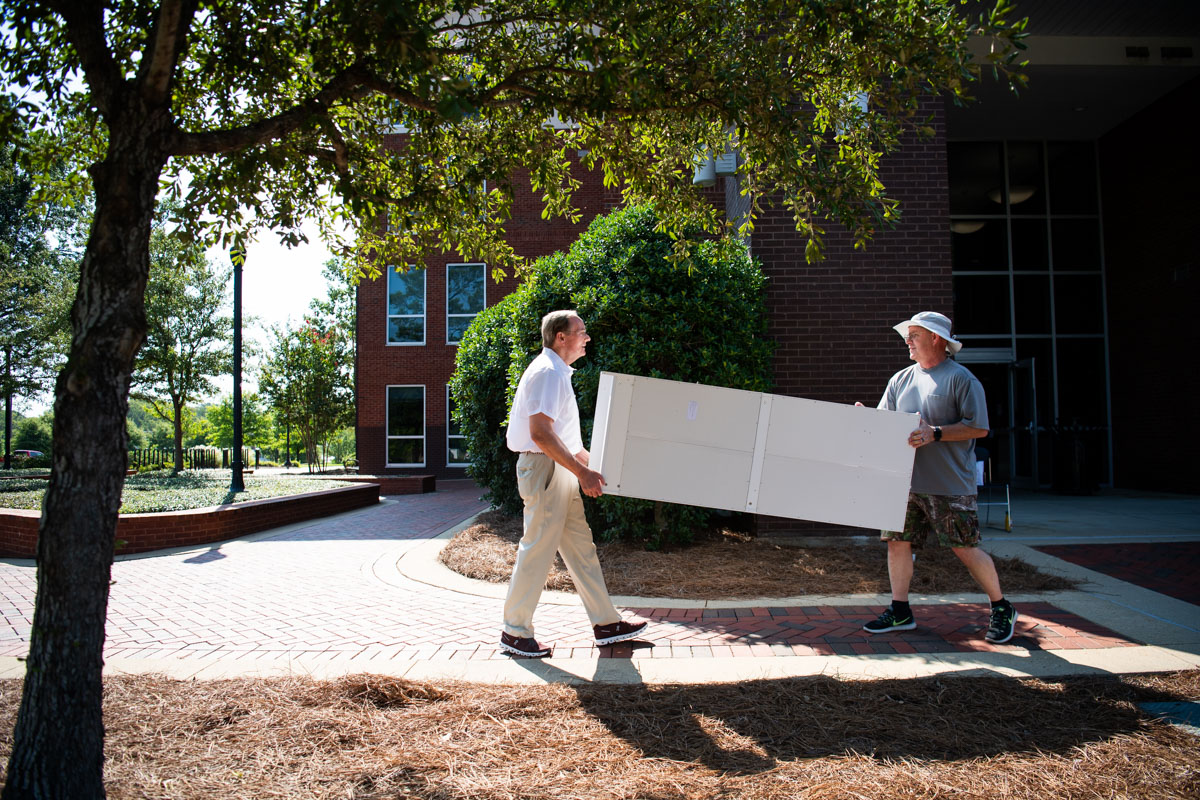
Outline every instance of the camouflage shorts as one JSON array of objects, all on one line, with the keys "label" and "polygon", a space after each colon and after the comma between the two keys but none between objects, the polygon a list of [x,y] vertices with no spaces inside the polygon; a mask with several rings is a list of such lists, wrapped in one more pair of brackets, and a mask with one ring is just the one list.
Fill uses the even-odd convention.
[{"label": "camouflage shorts", "polygon": [[977,512],[977,495],[951,496],[910,493],[903,532],[881,531],[881,539],[885,541],[909,541],[915,549],[920,549],[931,532],[935,534],[940,545],[946,547],[977,547],[981,540]]}]

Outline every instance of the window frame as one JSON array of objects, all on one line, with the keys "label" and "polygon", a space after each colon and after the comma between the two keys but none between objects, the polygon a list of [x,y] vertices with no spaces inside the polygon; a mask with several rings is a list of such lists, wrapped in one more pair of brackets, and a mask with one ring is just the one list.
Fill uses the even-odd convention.
[{"label": "window frame", "polygon": [[[396,265],[388,265],[386,269],[388,278],[384,296],[385,310],[385,333],[387,346],[423,346],[427,343],[428,323],[428,268],[410,264],[407,271],[419,271],[422,275],[422,287],[421,291],[422,305],[422,311],[421,315],[407,314],[392,314],[390,306],[391,284],[392,276],[397,274],[395,270]],[[421,320],[421,336],[420,341],[392,341],[391,336],[391,322],[392,318],[401,319],[414,319],[419,316]]]},{"label": "window frame", "polygon": [[[427,387],[422,384],[388,384],[385,389],[385,466],[389,468],[402,468],[425,467],[428,461],[427,420]],[[393,435],[389,433],[390,429],[391,403],[390,394],[392,389],[421,389],[421,432],[420,436],[410,435]],[[421,440],[423,460],[419,462],[405,463],[394,463],[390,461],[390,443],[393,439],[398,440]]]},{"label": "window frame", "polygon": [[[451,328],[450,323],[451,318],[464,318],[469,316],[472,320],[480,313],[487,308],[487,264],[483,262],[450,262],[445,265],[446,269],[445,313],[446,325],[446,344],[456,346],[462,341],[450,339]],[[467,267],[475,266],[480,268],[480,274],[483,292],[483,304],[480,309],[472,314],[451,314],[449,309],[450,267]]]},{"label": "window frame", "polygon": [[449,383],[446,386],[446,402],[445,406],[446,416],[446,466],[453,468],[466,468],[472,465],[471,461],[459,462],[451,461],[450,455],[451,451],[451,439],[462,440],[463,444],[462,449],[466,451],[465,441],[466,437],[461,433],[453,435],[451,433],[452,418],[451,415],[451,389]]}]

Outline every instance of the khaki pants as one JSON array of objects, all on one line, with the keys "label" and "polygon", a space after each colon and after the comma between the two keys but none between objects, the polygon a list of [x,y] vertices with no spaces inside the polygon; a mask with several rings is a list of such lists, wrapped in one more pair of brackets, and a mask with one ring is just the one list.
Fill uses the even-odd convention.
[{"label": "khaki pants", "polygon": [[512,636],[533,638],[534,634],[532,618],[556,551],[560,553],[593,625],[612,624],[621,618],[609,598],[590,529],[586,522],[577,477],[545,455],[538,453],[521,453],[517,463],[518,489],[524,501],[524,529],[504,607],[504,630]]}]

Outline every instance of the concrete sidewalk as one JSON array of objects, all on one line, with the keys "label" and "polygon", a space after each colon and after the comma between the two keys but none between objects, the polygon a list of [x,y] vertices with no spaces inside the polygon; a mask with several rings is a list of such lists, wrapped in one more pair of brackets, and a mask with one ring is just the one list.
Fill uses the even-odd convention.
[{"label": "concrete sidewalk", "polygon": [[[623,597],[614,599],[628,617],[649,621],[645,642],[596,649],[586,617],[575,596],[547,592],[535,618],[539,639],[555,643],[555,657],[541,661],[508,658],[496,650],[504,587],[467,580],[440,566],[435,557],[449,536],[483,508],[477,486],[444,481],[436,494],[388,498],[379,506],[207,547],[121,558],[114,565],[105,656],[107,670],[208,678],[252,675],[378,673],[412,678],[512,682],[542,681],[703,682],[824,674],[846,677],[903,677],[939,674],[1054,675],[1200,669],[1200,606],[1138,585],[1163,579],[1133,570],[1123,580],[1084,566],[1098,546],[1171,542],[1190,558],[1199,551],[1200,498],[1120,494],[1073,498],[1029,493],[1012,497],[1013,531],[985,529],[985,546],[993,553],[1021,558],[1049,571],[1085,580],[1078,591],[1012,596],[1022,615],[1012,642],[991,646],[981,639],[988,615],[982,595],[913,597],[919,628],[909,633],[868,636],[860,626],[888,602],[887,596],[859,595],[695,602]],[[32,616],[35,572],[32,561],[0,561],[0,677],[21,676]],[[1154,567],[1154,548],[1140,562]]]}]

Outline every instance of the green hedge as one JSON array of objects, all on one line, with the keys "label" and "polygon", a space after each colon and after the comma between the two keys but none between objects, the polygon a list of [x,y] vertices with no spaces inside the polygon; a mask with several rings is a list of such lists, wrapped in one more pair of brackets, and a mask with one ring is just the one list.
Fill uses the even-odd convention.
[{"label": "green hedge", "polygon": [[[328,481],[289,476],[255,476],[245,478],[245,492],[234,494],[229,491],[230,473],[228,469],[212,469],[174,473],[167,468],[127,477],[123,486],[120,513],[143,513],[188,510],[238,502],[273,498],[316,491],[326,491],[339,486]],[[0,507],[39,510],[47,487],[47,480],[14,480],[0,481]]]},{"label": "green hedge", "polygon": [[[576,308],[586,323],[592,339],[587,356],[575,363],[574,385],[578,398],[585,445],[590,439],[599,377],[601,370],[759,391],[771,391],[770,368],[773,346],[767,338],[763,272],[738,243],[696,240],[690,268],[669,263],[672,240],[655,230],[657,220],[649,210],[639,206],[598,218],[568,252],[539,259],[516,291],[478,316],[460,343],[451,387],[456,415],[472,458],[471,476],[489,491],[487,498],[497,507],[515,514],[522,508],[515,477],[515,456],[504,444],[508,409],[522,371],[541,350],[539,325],[542,315],[558,308]],[[640,541],[651,547],[688,540],[709,512],[693,507],[606,496],[585,502],[590,523],[599,538]]]}]

